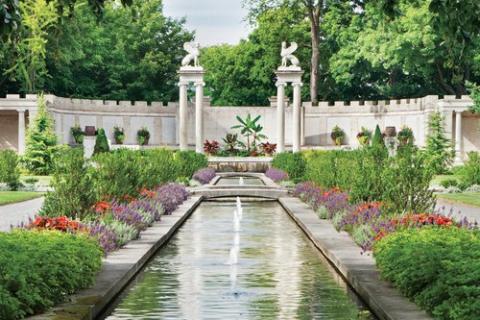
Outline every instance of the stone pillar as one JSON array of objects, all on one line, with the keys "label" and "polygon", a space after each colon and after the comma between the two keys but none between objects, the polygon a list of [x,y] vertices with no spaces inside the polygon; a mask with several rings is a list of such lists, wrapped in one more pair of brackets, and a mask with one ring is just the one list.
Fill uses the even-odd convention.
[{"label": "stone pillar", "polygon": [[285,89],[286,83],[277,83],[277,140],[277,152],[281,153],[285,151],[285,101],[284,103],[285,97]]},{"label": "stone pillar", "polygon": [[293,146],[293,152],[301,152],[301,90],[302,82],[296,82],[291,85],[293,85],[293,92],[294,96],[293,101],[293,119],[292,123],[293,129],[293,138],[292,142]]},{"label": "stone pillar", "polygon": [[456,120],[455,133],[455,154],[456,152],[455,163],[458,164],[462,164],[463,162],[463,157],[462,128],[462,112],[457,111],[455,116]]},{"label": "stone pillar", "polygon": [[305,146],[306,143],[305,138],[305,128],[306,114],[306,110],[304,106],[302,106],[301,109],[301,146]]},{"label": "stone pillar", "polygon": [[205,84],[202,82],[198,82],[194,85],[196,85],[196,104],[195,115],[196,119],[195,123],[196,143],[196,153],[204,153],[203,146],[203,96],[204,92],[203,88]]},{"label": "stone pillar", "polygon": [[22,156],[25,152],[25,137],[26,133],[25,126],[25,109],[17,109],[18,113],[18,153]]},{"label": "stone pillar", "polygon": [[179,85],[180,89],[179,102],[179,144],[180,150],[184,151],[188,149],[188,133],[187,122],[188,112],[187,87],[188,83],[180,82]]}]

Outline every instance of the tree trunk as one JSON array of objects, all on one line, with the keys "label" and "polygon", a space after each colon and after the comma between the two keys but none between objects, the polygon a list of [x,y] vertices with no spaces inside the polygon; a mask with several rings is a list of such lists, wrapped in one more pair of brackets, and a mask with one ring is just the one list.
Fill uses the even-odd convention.
[{"label": "tree trunk", "polygon": [[309,14],[309,18],[311,25],[311,41],[312,45],[311,68],[310,87],[310,91],[311,101],[313,105],[318,105],[318,95],[319,73],[320,53],[319,49],[320,35],[320,26],[319,26],[321,10],[322,9],[323,1],[319,1],[319,4],[315,6],[311,4],[308,8]]}]

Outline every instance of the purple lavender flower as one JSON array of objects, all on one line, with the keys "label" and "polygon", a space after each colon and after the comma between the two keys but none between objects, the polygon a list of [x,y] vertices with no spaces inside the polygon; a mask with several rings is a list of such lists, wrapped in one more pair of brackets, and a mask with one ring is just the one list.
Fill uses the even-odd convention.
[{"label": "purple lavender flower", "polygon": [[199,169],[193,176],[193,179],[199,182],[203,185],[208,184],[216,175],[216,173],[214,169],[210,168]]},{"label": "purple lavender flower", "polygon": [[168,184],[159,188],[156,195],[155,199],[161,203],[166,215],[170,214],[182,203],[188,198],[188,192],[183,185],[175,184]]},{"label": "purple lavender flower", "polygon": [[266,171],[265,175],[269,178],[275,182],[279,182],[281,181],[288,180],[289,177],[287,173],[279,169],[273,168],[271,168]]},{"label": "purple lavender flower", "polygon": [[115,233],[107,228],[105,225],[99,224],[89,225],[89,236],[95,238],[104,252],[105,255],[110,252],[114,251],[118,248],[117,241],[117,237]]},{"label": "purple lavender flower", "polygon": [[146,230],[146,225],[144,224],[142,215],[138,211],[131,207],[127,204],[112,203],[112,209],[113,215],[115,220],[122,222],[126,224],[134,227],[138,230]]},{"label": "purple lavender flower", "polygon": [[129,204],[129,207],[133,209],[138,212],[142,212],[151,216],[153,221],[160,221],[161,217],[161,213],[158,209],[159,205],[156,205],[157,200],[145,199],[140,199],[142,200],[135,201]]}]

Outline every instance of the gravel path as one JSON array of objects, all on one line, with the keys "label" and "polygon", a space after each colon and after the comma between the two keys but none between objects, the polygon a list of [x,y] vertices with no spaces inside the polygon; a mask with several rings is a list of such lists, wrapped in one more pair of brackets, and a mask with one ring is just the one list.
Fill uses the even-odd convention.
[{"label": "gravel path", "polygon": [[480,207],[472,206],[456,202],[449,201],[444,199],[438,199],[437,204],[437,210],[441,213],[443,213],[447,215],[451,212],[453,216],[457,218],[462,219],[466,216],[471,222],[476,221],[480,223]]},{"label": "gravel path", "polygon": [[26,222],[30,218],[34,217],[41,207],[44,197],[18,203],[8,205],[0,206],[0,231],[9,231],[11,226],[12,225],[16,226],[22,222]]}]

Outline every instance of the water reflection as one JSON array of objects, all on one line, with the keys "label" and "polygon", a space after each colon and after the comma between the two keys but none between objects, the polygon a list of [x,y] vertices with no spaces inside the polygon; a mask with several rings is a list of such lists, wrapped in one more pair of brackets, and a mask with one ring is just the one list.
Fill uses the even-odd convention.
[{"label": "water reflection", "polygon": [[264,184],[262,180],[258,178],[252,177],[224,177],[219,179],[219,181],[215,184],[218,186],[229,186],[233,185],[238,186],[264,186]]},{"label": "water reflection", "polygon": [[330,267],[278,204],[274,202],[243,202],[242,209],[241,235],[238,239],[240,258],[235,266],[235,290],[231,287],[232,268],[226,262],[235,239],[232,224],[232,213],[237,207],[236,202],[204,202],[169,243],[148,265],[145,270],[119,299],[119,304],[107,319],[311,319],[357,319],[359,308],[351,297],[341,279],[336,279]]}]

